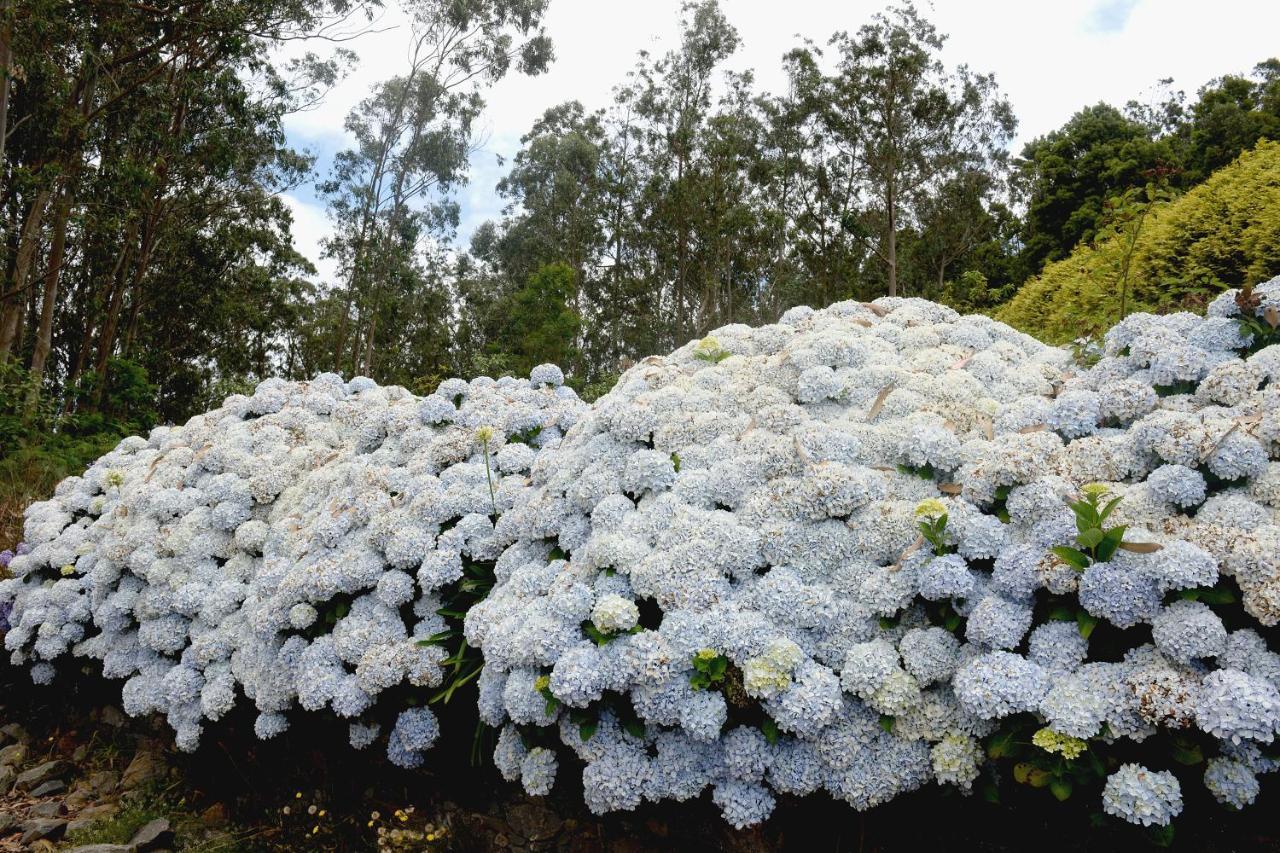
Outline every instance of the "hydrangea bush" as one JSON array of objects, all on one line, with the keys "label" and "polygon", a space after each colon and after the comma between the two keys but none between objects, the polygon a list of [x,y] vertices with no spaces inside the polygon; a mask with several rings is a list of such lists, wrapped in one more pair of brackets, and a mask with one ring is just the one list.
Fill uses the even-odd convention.
[{"label": "hydrangea bush", "polygon": [[423,399],[361,377],[348,382],[328,373],[304,384],[270,380],[179,427],[158,427],[146,438],[128,438],[83,474],[61,482],[52,499],[27,509],[23,553],[7,559],[11,579],[0,582],[0,601],[12,606],[5,643],[14,664],[28,664],[37,683],[52,679],[55,661],[66,654],[100,659],[105,676],[124,680],[123,705],[128,714],[165,714],[182,749],[195,749],[204,724],[228,713],[242,694],[257,706],[256,734],[267,739],[287,728],[290,709],[324,710],[351,722],[351,744],[366,747],[388,723],[388,757],[401,766],[416,766],[438,734],[434,715],[399,687],[436,688],[453,665],[448,638],[462,626],[447,605],[462,585],[483,583],[499,551],[493,521],[527,492],[529,468],[538,455],[555,446],[585,408],[554,367],[542,366],[527,380],[451,379]]},{"label": "hydrangea bush", "polygon": [[910,298],[794,309],[771,327],[734,326],[632,369],[533,470],[537,490],[500,519],[496,589],[466,617],[467,639],[484,651],[480,715],[502,729],[497,766],[532,792],[546,789],[549,760],[531,761],[559,742],[581,758],[586,802],[597,813],[710,792],[730,823],[743,827],[767,818],[778,796],[824,790],[862,810],[932,781],[970,791],[991,760],[1009,760],[1014,778],[1065,799],[1078,784],[1102,790],[1104,811],[1142,825],[1165,825],[1183,806],[1175,776],[1124,759],[1141,742],[1149,761],[1200,763],[1210,792],[1231,808],[1253,801],[1280,721],[1280,660],[1264,640],[1280,616],[1280,348],[1262,340],[1280,296],[1280,280],[1251,293],[1222,295],[1204,317],[1133,315],[1112,329],[1092,367],[994,321]]},{"label": "hydrangea bush", "polygon": [[186,749],[243,694],[257,706],[259,736],[280,733],[296,707],[349,719],[351,745],[363,748],[385,732],[390,760],[413,768],[440,733],[429,705],[475,679],[480,719],[498,729],[496,768],[535,796],[549,792],[560,769],[581,767],[584,795],[595,813],[709,795],[734,827],[764,821],[781,795],[824,791],[862,810],[932,782],[970,793],[1000,775],[1065,798],[1087,788],[1107,813],[1141,826],[1164,827],[1182,810],[1182,768],[1196,767],[1211,794],[1230,809],[1254,802],[1280,732],[1280,657],[1272,649],[1280,592],[1280,280],[1215,299],[1206,314],[1132,315],[1111,329],[1087,364],[999,323],[912,298],[789,310],[774,326],[728,326],[667,356],[644,359],[588,410],[546,365],[525,380],[449,380],[428,398],[326,375],[307,383],[270,382],[185,425],[130,439],[27,513],[27,553],[12,557],[0,604],[13,606],[5,647],[42,682],[64,654],[101,658],[105,674],[123,679],[126,711],[165,713]]}]

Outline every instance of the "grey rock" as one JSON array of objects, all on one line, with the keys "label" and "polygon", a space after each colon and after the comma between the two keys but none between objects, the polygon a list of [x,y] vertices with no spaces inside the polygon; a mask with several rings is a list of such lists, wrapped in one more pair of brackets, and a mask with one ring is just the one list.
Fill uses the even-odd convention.
[{"label": "grey rock", "polygon": [[12,767],[0,765],[0,796],[7,795],[12,788],[17,777],[17,773]]},{"label": "grey rock", "polygon": [[50,780],[64,778],[72,773],[74,766],[69,762],[59,759],[55,759],[28,769],[17,776],[14,786],[19,790],[26,791],[36,788]]},{"label": "grey rock", "polygon": [[57,801],[50,801],[43,803],[38,803],[31,808],[29,813],[32,817],[41,818],[53,818],[60,817],[65,811],[63,804]]},{"label": "grey rock", "polygon": [[20,742],[18,743],[13,743],[0,750],[0,765],[13,766],[21,765],[25,760],[28,752],[26,744]]},{"label": "grey rock", "polygon": [[64,833],[68,822],[62,819],[44,818],[25,820],[20,826],[23,832],[19,843],[29,845],[38,840],[45,839],[56,842]]},{"label": "grey rock", "polygon": [[10,812],[5,811],[0,813],[0,837],[9,834],[16,826],[18,822],[17,817]]},{"label": "grey rock", "polygon": [[119,806],[114,803],[105,803],[95,806],[91,806],[80,811],[69,823],[67,830],[68,834],[77,832],[87,828],[102,820],[112,818],[119,810]]},{"label": "grey rock", "polygon": [[39,785],[30,792],[31,797],[45,797],[60,794],[67,789],[66,783],[57,779],[53,779]]},{"label": "grey rock", "polygon": [[126,768],[120,782],[121,789],[131,790],[142,786],[149,782],[162,777],[166,769],[163,761],[158,754],[148,750],[142,750],[137,753]]},{"label": "grey rock", "polygon": [[0,742],[8,743],[19,742],[29,742],[30,736],[24,727],[17,723],[11,723],[0,728]]},{"label": "grey rock", "polygon": [[163,818],[159,818],[149,822],[141,827],[135,834],[130,842],[140,853],[144,851],[156,851],[162,848],[171,847],[174,839],[174,833],[168,820]]},{"label": "grey rock", "polygon": [[90,787],[99,794],[108,794],[116,790],[120,783],[121,777],[119,772],[111,770],[103,770],[94,772],[87,777],[87,781]]},{"label": "grey rock", "polygon": [[126,717],[120,709],[112,705],[108,705],[101,710],[101,722],[114,728],[119,728],[125,725],[127,721]]}]

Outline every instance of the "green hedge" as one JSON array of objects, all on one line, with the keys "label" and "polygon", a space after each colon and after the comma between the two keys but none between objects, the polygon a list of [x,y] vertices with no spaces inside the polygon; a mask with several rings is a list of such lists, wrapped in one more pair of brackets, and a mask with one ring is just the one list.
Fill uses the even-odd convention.
[{"label": "green hedge", "polygon": [[[1266,281],[1280,273],[1280,143],[1263,141],[1180,198],[1152,209],[1138,236],[1131,261],[1127,312],[1193,309],[1223,289]],[[1052,344],[1059,344],[1112,325],[1120,318],[1119,266],[1125,249],[1119,239],[1111,238],[1094,245],[1079,245],[1068,258],[1048,264],[1040,276],[1030,279],[996,315],[998,319]]]}]

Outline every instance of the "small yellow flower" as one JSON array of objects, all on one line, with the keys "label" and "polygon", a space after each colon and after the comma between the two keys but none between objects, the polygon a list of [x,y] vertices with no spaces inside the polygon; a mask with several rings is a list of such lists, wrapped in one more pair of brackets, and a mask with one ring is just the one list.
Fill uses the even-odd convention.
[{"label": "small yellow flower", "polygon": [[541,692],[549,688],[550,678],[548,675],[543,675],[535,680],[535,691]]},{"label": "small yellow flower", "polygon": [[1084,485],[1081,489],[1081,494],[1088,498],[1100,498],[1106,495],[1110,492],[1110,488],[1107,484],[1099,482],[1095,482]]},{"label": "small yellow flower", "polygon": [[76,571],[74,564],[65,564],[60,569],[60,574],[64,577],[68,577],[74,575]]},{"label": "small yellow flower", "polygon": [[295,799],[302,799],[303,795],[300,791],[295,794]]},{"label": "small yellow flower", "polygon": [[1032,738],[1032,743],[1047,752],[1061,754],[1066,760],[1072,760],[1078,757],[1087,749],[1087,742],[1081,739],[1061,734],[1046,727],[1035,732]]},{"label": "small yellow flower", "polygon": [[917,505],[914,511],[914,515],[918,517],[931,518],[939,518],[948,514],[946,507],[940,500],[934,499],[926,499]]},{"label": "small yellow flower", "polygon": [[104,481],[108,487],[118,487],[122,485],[124,481],[124,475],[123,471],[113,469],[105,474]]},{"label": "small yellow flower", "polygon": [[485,425],[477,428],[474,434],[475,440],[485,445],[494,438],[495,432],[492,427]]},{"label": "small yellow flower", "polygon": [[327,814],[327,811],[322,809],[318,812],[318,816],[323,817]]},{"label": "small yellow flower", "polygon": [[704,648],[697,652],[696,658],[700,660],[707,661],[712,660],[719,656],[715,650],[710,648]]}]

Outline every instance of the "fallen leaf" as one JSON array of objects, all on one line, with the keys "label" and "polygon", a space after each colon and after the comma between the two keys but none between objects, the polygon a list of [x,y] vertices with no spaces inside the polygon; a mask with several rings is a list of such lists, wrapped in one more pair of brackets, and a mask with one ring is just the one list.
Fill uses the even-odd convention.
[{"label": "fallen leaf", "polygon": [[1145,554],[1154,553],[1163,549],[1162,545],[1155,543],[1120,542],[1119,548],[1132,553]]},{"label": "fallen leaf", "polygon": [[892,384],[886,386],[880,391],[868,413],[866,420],[869,422],[875,419],[882,409],[887,398],[894,389],[894,385]]}]

